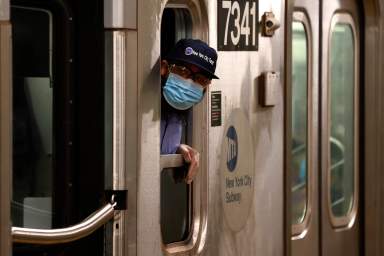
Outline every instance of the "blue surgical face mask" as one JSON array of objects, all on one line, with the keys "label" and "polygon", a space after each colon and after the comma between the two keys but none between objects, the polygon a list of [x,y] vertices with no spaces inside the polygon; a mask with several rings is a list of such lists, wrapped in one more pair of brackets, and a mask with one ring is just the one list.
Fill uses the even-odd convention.
[{"label": "blue surgical face mask", "polygon": [[169,75],[164,87],[163,88],[163,95],[166,101],[174,108],[180,110],[185,110],[200,102],[203,97],[203,88],[191,80],[189,79],[185,79],[178,75],[173,73],[169,73]]}]

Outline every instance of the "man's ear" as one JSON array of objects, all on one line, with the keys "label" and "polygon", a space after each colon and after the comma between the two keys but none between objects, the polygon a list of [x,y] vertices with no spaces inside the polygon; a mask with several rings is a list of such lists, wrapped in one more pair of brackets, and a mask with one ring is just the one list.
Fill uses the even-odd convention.
[{"label": "man's ear", "polygon": [[168,74],[168,62],[166,60],[162,60],[161,63],[161,73],[160,73],[162,77],[167,76]]}]

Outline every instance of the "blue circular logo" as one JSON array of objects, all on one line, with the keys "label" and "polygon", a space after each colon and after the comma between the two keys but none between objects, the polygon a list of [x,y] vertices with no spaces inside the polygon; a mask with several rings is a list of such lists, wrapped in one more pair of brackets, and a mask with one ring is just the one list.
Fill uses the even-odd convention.
[{"label": "blue circular logo", "polygon": [[190,47],[187,47],[185,50],[185,55],[192,55],[193,51],[194,50]]},{"label": "blue circular logo", "polygon": [[237,134],[235,128],[232,126],[230,126],[227,131],[226,135],[227,139],[227,167],[230,172],[233,172],[236,166],[238,153],[238,143]]}]

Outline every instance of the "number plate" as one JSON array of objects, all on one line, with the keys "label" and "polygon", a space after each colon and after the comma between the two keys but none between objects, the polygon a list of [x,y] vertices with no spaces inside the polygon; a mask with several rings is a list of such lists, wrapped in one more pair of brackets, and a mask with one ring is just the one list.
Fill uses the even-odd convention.
[{"label": "number plate", "polygon": [[225,51],[258,51],[258,0],[218,0],[218,11],[217,15],[218,19],[218,50]]}]

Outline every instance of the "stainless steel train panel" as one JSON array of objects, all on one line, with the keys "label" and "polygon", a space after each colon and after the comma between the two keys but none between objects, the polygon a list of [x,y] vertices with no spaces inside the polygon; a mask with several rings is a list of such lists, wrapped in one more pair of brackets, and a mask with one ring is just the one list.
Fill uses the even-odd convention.
[{"label": "stainless steel train panel", "polygon": [[[106,73],[106,88],[113,88],[111,94],[108,98],[113,99],[113,103],[109,104],[112,109],[109,111],[113,116],[111,122],[113,134],[112,141],[107,141],[106,145],[111,144],[113,155],[109,161],[113,163],[108,165],[113,166],[113,171],[105,178],[110,179],[106,186],[107,189],[120,190],[128,190],[127,206],[127,210],[118,212],[115,216],[112,227],[113,233],[112,245],[108,245],[115,256],[122,255],[134,255],[136,251],[136,185],[137,138],[137,65],[131,65],[132,61],[137,59],[137,32],[132,30],[106,31],[106,65],[109,69]],[[128,97],[130,95],[135,97]]]},{"label": "stainless steel train panel", "polygon": [[10,1],[8,0],[1,0],[0,3],[0,21],[9,21],[10,19]]},{"label": "stainless steel train panel", "polygon": [[137,29],[137,0],[116,0],[112,1],[108,0],[104,0],[104,24],[106,28],[121,29]]},{"label": "stainless steel train panel", "polygon": [[[272,38],[259,36],[259,49],[255,52],[219,52],[217,72],[220,79],[212,84],[211,91],[222,91],[222,109],[223,125],[219,127],[210,127],[209,134],[209,152],[210,156],[209,169],[209,182],[210,207],[206,249],[204,255],[282,255],[284,234],[283,223],[283,179],[284,175],[283,166],[283,120],[284,102],[283,98],[284,56],[284,3],[280,1],[259,1],[259,20],[265,12],[273,12],[281,23],[281,27]],[[224,128],[231,111],[239,107],[245,114],[249,121],[253,136],[254,150],[254,185],[253,200],[250,213],[243,229],[237,232],[232,231],[223,214],[223,204],[221,196],[221,173],[226,171],[220,168],[224,157],[220,155],[225,133]],[[272,107],[261,107],[259,100],[260,89],[262,85],[260,79],[262,72],[273,71],[280,72],[280,81],[276,89],[277,104]],[[217,46],[216,1],[210,1],[208,5],[209,11],[210,37],[210,43],[213,47]]]},{"label": "stainless steel train panel", "polygon": [[11,189],[12,179],[11,175],[12,157],[12,123],[11,110],[12,106],[11,87],[11,77],[12,71],[11,66],[11,26],[9,22],[2,21],[0,24],[0,126],[0,204],[0,255],[10,255],[11,247],[11,242],[10,231],[11,227],[10,218]]},{"label": "stainless steel train panel", "polygon": [[138,57],[137,61],[138,71],[138,145],[139,147],[137,171],[137,255],[161,255],[161,234],[159,222],[160,214],[160,123],[160,40],[161,9],[164,5],[159,0],[138,1]]},{"label": "stainless steel train panel", "polygon": [[383,102],[384,92],[382,86],[382,82],[384,78],[383,66],[384,54],[384,19],[382,14],[384,13],[384,1],[380,0],[369,0],[364,2],[364,17],[365,29],[364,33],[365,51],[364,61],[365,65],[364,71],[365,75],[364,80],[364,113],[365,117],[364,122],[364,145],[365,149],[364,174],[364,247],[365,248],[364,255],[368,255],[379,256],[384,254],[383,233],[384,224],[383,221],[384,212],[383,177],[384,160],[383,155],[384,143],[383,128],[384,112],[377,109],[383,109]]},{"label": "stainless steel train panel", "polygon": [[[221,91],[223,96],[222,109],[223,124],[219,127],[208,127],[208,134],[202,126],[196,133],[208,136],[208,148],[204,148],[204,142],[201,142],[204,155],[209,156],[207,164],[208,170],[204,170],[204,160],[200,173],[208,172],[208,189],[201,196],[209,195],[208,214],[207,230],[203,227],[202,240],[206,236],[205,246],[201,241],[193,254],[202,249],[203,255],[283,255],[283,218],[283,167],[283,115],[284,103],[283,99],[284,55],[284,29],[279,29],[272,38],[259,36],[259,50],[255,52],[219,52],[217,75],[222,79],[213,81],[211,91]],[[161,11],[167,2],[154,1],[139,1],[138,6],[138,63],[139,148],[137,180],[137,255],[162,255],[162,245],[159,227],[159,171],[159,161],[160,83],[159,72]],[[223,216],[223,207],[220,192],[221,181],[220,156],[223,140],[223,129],[230,114],[234,108],[240,108],[248,119],[254,140],[254,154],[255,172],[253,199],[250,213],[244,228],[237,232],[231,231]],[[259,77],[265,71],[275,71],[281,74],[276,92],[277,103],[274,107],[264,108],[259,105],[258,96],[260,85]],[[189,6],[200,6],[201,17],[208,17],[209,31],[209,45],[217,47],[216,1],[171,1],[171,5],[183,4]],[[269,2],[259,1],[259,20],[264,12],[272,11],[284,27],[284,5],[282,1]],[[198,109],[209,105],[208,96],[205,101],[194,111],[199,120],[209,120],[205,116],[210,113]],[[204,37],[205,31],[196,31],[195,36]],[[194,19],[196,25],[207,21]],[[204,126],[210,125],[205,121]]]},{"label": "stainless steel train panel", "polygon": [[[122,213],[126,219],[126,225],[124,226],[125,238],[122,242],[125,242],[125,250],[123,255],[136,255],[137,223],[137,179],[138,175],[136,171],[138,168],[137,158],[138,150],[138,126],[136,117],[138,112],[138,106],[137,97],[132,97],[130,100],[126,101],[126,116],[125,121],[126,135],[126,166],[125,171],[127,172],[126,177],[126,181],[128,192],[127,210],[122,212]],[[126,94],[138,96],[137,77],[137,65],[129,65],[131,60],[136,60],[137,58],[138,36],[136,31],[126,31],[126,61],[127,65],[125,66],[126,74]]]}]

